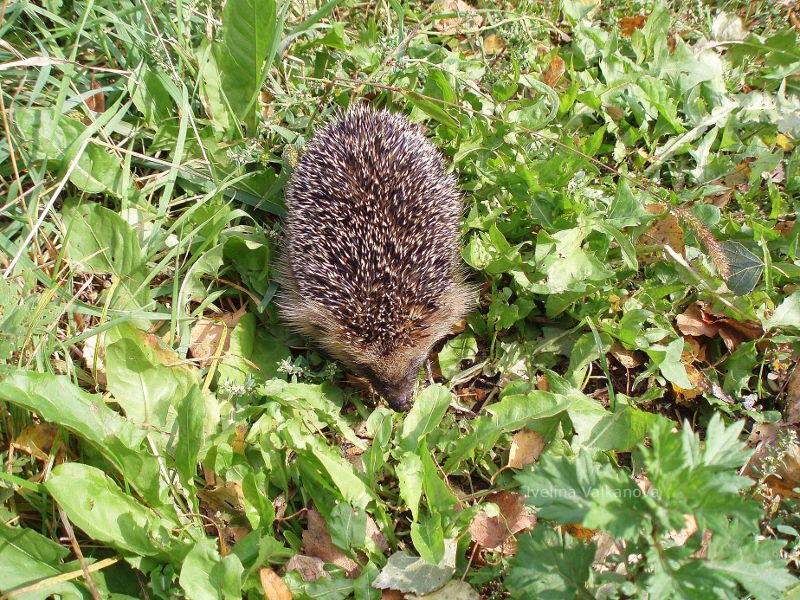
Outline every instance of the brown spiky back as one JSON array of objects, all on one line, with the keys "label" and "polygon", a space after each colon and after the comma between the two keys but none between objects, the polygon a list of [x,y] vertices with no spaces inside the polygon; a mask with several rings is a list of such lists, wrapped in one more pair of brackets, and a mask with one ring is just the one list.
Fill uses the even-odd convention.
[{"label": "brown spiky back", "polygon": [[420,339],[442,336],[435,320],[459,318],[466,308],[469,292],[462,284],[458,254],[459,227],[462,205],[454,176],[446,173],[443,156],[425,137],[421,129],[401,116],[360,105],[316,132],[291,178],[287,194],[286,243],[283,268],[288,290],[281,303],[285,317],[303,332],[317,336],[327,349],[348,348],[362,349],[375,358],[415,346]]}]

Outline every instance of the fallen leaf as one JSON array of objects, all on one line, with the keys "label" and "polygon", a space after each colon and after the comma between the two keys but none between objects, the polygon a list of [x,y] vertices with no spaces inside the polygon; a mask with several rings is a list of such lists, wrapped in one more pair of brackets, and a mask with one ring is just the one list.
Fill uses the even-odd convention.
[{"label": "fallen leaf", "polygon": [[787,237],[789,236],[797,221],[791,220],[793,221],[782,221],[775,224],[774,229],[779,232],[782,236]]},{"label": "fallen leaf", "polygon": [[221,485],[214,485],[198,490],[198,496],[208,507],[208,511],[212,514],[219,512],[230,514],[240,514],[244,513],[244,503],[241,482],[235,481],[228,481]]},{"label": "fallen leaf", "polygon": [[[86,99],[86,106],[92,111],[96,113],[101,113],[105,112],[105,94],[101,92],[97,92]],[[93,91],[100,90],[102,87],[92,75],[91,79],[90,86]],[[88,124],[92,123],[90,119]]]},{"label": "fallen leaf", "polygon": [[543,75],[543,80],[549,87],[554,88],[565,72],[565,62],[560,56],[554,55],[551,60],[550,65]]},{"label": "fallen leaf", "polygon": [[681,388],[673,383],[673,388],[676,393],[678,403],[683,403],[693,399],[701,395],[705,386],[702,373],[692,364],[687,364],[684,360],[684,365],[689,381],[694,387],[686,389]]},{"label": "fallen leaf", "polygon": [[792,373],[789,378],[786,395],[785,408],[785,419],[788,424],[792,425],[796,425],[800,424],[800,366],[795,365]]},{"label": "fallen leaf", "polygon": [[479,600],[480,596],[468,583],[458,580],[452,580],[439,590],[423,595],[409,595],[407,600]]},{"label": "fallen leaf", "polygon": [[765,478],[764,482],[774,496],[779,496],[783,498],[800,498],[800,493],[793,491],[800,486],[800,441],[798,441],[798,427],[781,422],[774,424],[761,423],[755,426],[748,440],[748,444],[755,447],[754,453],[743,469],[743,474],[758,479],[763,478],[765,469],[773,471]]},{"label": "fallen leaf", "polygon": [[445,0],[437,6],[437,12],[441,14],[456,13],[458,16],[444,18],[436,21],[434,27],[437,31],[447,34],[461,34],[463,29],[480,27],[484,21],[483,15],[474,12],[475,9],[463,0]]},{"label": "fallen leaf", "polygon": [[389,543],[385,536],[381,532],[373,518],[369,515],[367,515],[367,521],[366,532],[367,536],[375,543],[377,548],[384,553],[388,554],[390,547]]},{"label": "fallen leaf", "polygon": [[500,511],[498,516],[490,516],[483,510],[479,511],[473,519],[468,529],[474,542],[483,549],[492,550],[499,550],[501,554],[510,555],[516,552],[515,534],[533,527],[536,523],[536,518],[524,503],[524,498],[521,494],[505,491],[485,497],[485,502],[495,503]]},{"label": "fallen leaf", "polygon": [[724,208],[730,201],[733,197],[734,191],[733,189],[727,189],[710,197],[705,198],[704,203],[710,204],[719,208]]},{"label": "fallen leaf", "polygon": [[381,600],[406,600],[406,595],[398,590],[388,589],[383,589],[381,595]]},{"label": "fallen leaf", "polygon": [[749,35],[741,18],[737,15],[733,14],[729,14],[724,11],[719,11],[713,20],[711,28],[711,39],[718,41],[740,41],[745,39]]},{"label": "fallen leaf", "polygon": [[646,22],[647,17],[643,15],[639,15],[637,16],[621,18],[619,22],[620,31],[623,36],[630,37],[635,30],[643,28]]},{"label": "fallen leaf", "polygon": [[681,546],[685,544],[688,539],[698,531],[698,525],[694,516],[690,514],[684,514],[684,528],[678,531],[670,531],[667,535],[675,544]]},{"label": "fallen leaf", "polygon": [[786,152],[790,152],[794,149],[795,145],[794,141],[789,139],[786,135],[782,133],[778,133],[776,136],[776,143],[780,148]]},{"label": "fallen leaf", "polygon": [[392,554],[379,574],[372,583],[372,587],[378,589],[392,589],[404,592],[411,592],[419,595],[430,593],[443,587],[452,577],[455,572],[457,544],[456,538],[445,539],[445,550],[443,559],[437,564],[432,564],[419,557],[412,556],[402,550]]},{"label": "fallen leaf", "polygon": [[635,350],[627,350],[617,341],[615,341],[610,348],[609,352],[621,365],[627,369],[635,369],[643,364],[642,352]]},{"label": "fallen leaf", "polygon": [[484,52],[488,55],[494,55],[498,54],[503,51],[505,47],[505,43],[501,37],[496,34],[490,34],[483,40]]},{"label": "fallen leaf", "polygon": [[262,568],[259,572],[260,581],[267,600],[292,600],[292,593],[280,577],[270,568]]},{"label": "fallen leaf", "polygon": [[199,365],[203,367],[208,366],[215,359],[219,358],[227,352],[230,340],[230,334],[238,322],[245,313],[245,306],[234,313],[224,313],[213,319],[199,319],[191,329],[189,348],[192,357],[199,360]]},{"label": "fallen leaf", "polygon": [[328,531],[323,517],[315,508],[311,508],[306,511],[307,523],[307,528],[302,534],[305,553],[310,556],[319,558],[326,563],[332,564],[344,570],[348,578],[356,578],[360,573],[361,569],[358,564],[333,545],[331,537]]},{"label": "fallen leaf", "polygon": [[715,337],[720,329],[716,319],[709,313],[703,310],[703,305],[699,303],[694,303],[685,310],[682,314],[677,316],[676,321],[678,328],[682,334],[697,337],[703,336],[708,337]]},{"label": "fallen leaf", "polygon": [[285,566],[286,573],[294,570],[298,572],[303,580],[307,582],[314,581],[320,578],[325,577],[330,578],[330,574],[324,570],[324,561],[319,558],[300,554],[296,554],[289,559]]},{"label": "fallen leaf", "polygon": [[509,452],[508,467],[518,469],[535,462],[539,457],[545,445],[545,440],[539,433],[532,431],[523,429],[514,434]]},{"label": "fallen leaf", "polygon": [[12,443],[13,447],[22,452],[42,461],[46,461],[52,447],[58,429],[51,425],[43,423],[38,423],[29,425],[23,429]]},{"label": "fallen leaf", "polygon": [[765,171],[760,174],[762,179],[769,182],[777,184],[785,182],[785,171],[782,163],[780,163],[771,171]]},{"label": "fallen leaf", "polygon": [[680,255],[685,256],[685,237],[676,215],[669,211],[663,206],[658,204],[648,204],[645,209],[653,215],[663,215],[652,224],[639,238],[637,248],[640,263],[650,265],[662,260],[662,250],[664,246],[668,245]]},{"label": "fallen leaf", "polygon": [[103,359],[105,355],[104,333],[99,334],[88,338],[84,341],[81,353],[85,367],[94,375],[95,380],[100,387],[105,387],[107,383],[106,371]]},{"label": "fallen leaf", "polygon": [[677,316],[676,321],[677,326],[681,333],[688,336],[712,338],[719,335],[729,351],[735,350],[741,343],[763,337],[764,331],[760,324],[753,321],[740,322],[726,316],[713,313],[704,303],[697,302],[686,309],[683,314]]},{"label": "fallen leaf", "polygon": [[598,532],[597,530],[588,529],[578,524],[566,524],[561,527],[562,531],[567,533],[574,538],[585,541],[593,538]]}]

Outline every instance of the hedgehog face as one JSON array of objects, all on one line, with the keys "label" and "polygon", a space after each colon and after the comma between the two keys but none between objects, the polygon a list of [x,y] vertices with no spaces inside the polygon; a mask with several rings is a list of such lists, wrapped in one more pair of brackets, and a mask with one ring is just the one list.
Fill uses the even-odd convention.
[{"label": "hedgehog face", "polygon": [[384,398],[392,409],[399,412],[406,412],[412,407],[414,390],[417,382],[420,366],[426,355],[408,357],[402,356],[403,352],[398,352],[373,363],[356,365],[354,369],[364,375],[369,381],[375,391]]}]

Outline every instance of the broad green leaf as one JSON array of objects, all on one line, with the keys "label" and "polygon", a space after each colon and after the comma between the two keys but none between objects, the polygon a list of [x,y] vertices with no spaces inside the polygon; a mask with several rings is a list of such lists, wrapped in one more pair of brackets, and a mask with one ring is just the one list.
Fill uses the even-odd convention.
[{"label": "broad green leaf", "polygon": [[758,355],[755,341],[750,341],[739,346],[728,358],[725,363],[726,370],[723,385],[724,390],[728,393],[737,397],[741,394],[742,390],[746,389],[751,378],[757,373]]},{"label": "broad green leaf", "polygon": [[522,394],[509,394],[499,402],[486,408],[491,415],[478,418],[473,421],[474,432],[462,437],[450,454],[444,466],[444,472],[449,473],[481,445],[491,445],[503,433],[515,431],[528,426],[534,421],[554,416],[564,411],[569,405],[570,401],[568,397],[538,390]]},{"label": "broad green leaf", "polygon": [[258,389],[264,396],[301,413],[310,411],[317,418],[333,427],[349,442],[362,449],[366,448],[364,441],[357,436],[341,413],[342,407],[342,393],[337,387],[330,384],[314,385],[299,383],[290,383],[280,379],[271,379]]},{"label": "broad green leaf", "polygon": [[68,205],[64,207],[63,217],[68,231],[66,241],[66,252],[69,259],[81,265],[84,270],[94,273],[109,273],[119,282],[111,306],[120,310],[142,308],[150,302],[149,289],[144,284],[147,274],[146,266],[139,239],[134,229],[115,212],[90,201],[77,205]]},{"label": "broad green leaf", "polygon": [[443,587],[445,583],[449,581],[455,571],[456,552],[457,544],[455,539],[447,539],[445,543],[444,557],[440,563],[432,564],[419,557],[410,556],[404,551],[397,551],[389,557],[387,563],[373,583],[373,587],[381,589],[394,589],[406,593],[410,592],[419,595],[428,593]]},{"label": "broad green leaf", "polygon": [[411,536],[414,546],[421,558],[432,564],[436,564],[444,558],[445,544],[444,533],[441,515],[437,512],[433,512],[435,513],[422,515],[419,520],[412,523],[411,530]]},{"label": "broad green leaf", "polygon": [[643,411],[625,403],[621,397],[617,397],[616,410],[612,412],[602,407],[599,402],[581,394],[573,394],[571,403],[567,411],[575,429],[576,436],[573,440],[573,447],[591,450],[602,450],[627,451],[643,441],[648,431],[655,421],[659,419],[659,415]]},{"label": "broad green leaf", "polygon": [[763,272],[763,261],[739,242],[725,241],[720,244],[729,265],[730,273],[726,281],[728,288],[738,295],[746,295],[755,288]]},{"label": "broad green leaf", "polygon": [[172,537],[170,529],[176,524],[168,522],[124,492],[107,476],[99,469],[79,463],[65,463],[55,467],[45,485],[48,491],[64,510],[71,521],[93,539],[121,550],[144,556],[169,555],[178,543]]},{"label": "broad green leaf", "polygon": [[438,355],[440,368],[443,376],[449,380],[459,373],[459,363],[464,360],[470,360],[475,358],[478,350],[478,345],[474,334],[468,332],[464,332],[452,339],[447,341]]},{"label": "broad green leaf", "polygon": [[178,355],[160,345],[158,338],[140,331],[126,324],[109,333],[107,339],[116,339],[107,345],[105,359],[108,387],[128,418],[141,425],[152,426],[162,430],[169,430],[174,420],[177,407],[189,393],[190,388],[199,384],[197,373],[184,364],[180,364]]},{"label": "broad green leaf", "polygon": [[178,471],[186,482],[192,482],[197,469],[197,464],[203,444],[203,424],[205,419],[206,405],[200,389],[197,385],[193,385],[178,406],[177,411],[178,440],[175,449],[175,461]]},{"label": "broad green leaf", "polygon": [[220,70],[222,89],[236,117],[247,124],[250,133],[255,133],[257,99],[262,84],[266,77],[281,39],[283,27],[283,13],[278,11],[276,0],[231,0],[226,2],[222,12],[223,32],[223,42],[214,46],[216,63]]},{"label": "broad green leaf", "polygon": [[239,600],[241,596],[243,567],[236,554],[229,554],[223,557],[218,554],[216,542],[209,538],[203,538],[195,544],[186,556],[183,562],[180,574],[179,582],[189,600]]},{"label": "broad green leaf", "polygon": [[[58,166],[62,164],[86,130],[86,126],[77,120],[62,114],[57,114],[53,108],[40,109],[22,108],[15,111],[15,122],[23,136],[28,140],[34,160],[51,160]],[[80,189],[88,193],[99,193],[106,192],[119,196],[123,195],[123,185],[132,177],[123,178],[123,164],[109,149],[90,142],[77,160],[69,180]]]},{"label": "broad green leaf", "polygon": [[568,19],[570,23],[574,24],[588,16],[592,11],[600,6],[600,0],[561,0],[559,4],[564,15]]},{"label": "broad green leaf", "polygon": [[155,504],[160,504],[159,466],[157,459],[144,448],[143,442],[147,432],[108,408],[102,396],[90,394],[77,387],[66,377],[22,371],[16,371],[7,374],[0,382],[0,399],[35,412],[48,422],[62,425],[93,445],[129,480],[148,501]]},{"label": "broad green leaf", "polygon": [[647,353],[660,370],[662,375],[669,381],[681,388],[686,390],[694,388],[694,384],[692,384],[688,377],[685,366],[681,361],[684,345],[684,339],[679,337],[671,342],[665,347],[653,346],[646,350]]},{"label": "broad green leaf", "polygon": [[[51,577],[57,576],[80,567],[75,565],[67,566],[62,562],[70,553],[66,548],[43,536],[32,529],[10,526],[0,523],[0,593],[6,593]],[[74,582],[62,582],[37,591],[13,597],[25,600],[42,600],[56,594],[65,599],[82,599],[88,597],[86,590]]]},{"label": "broad green leaf", "polygon": [[355,510],[346,503],[337,503],[326,522],[327,527],[334,545],[345,551],[364,548],[366,544],[367,522],[367,513],[363,510]]},{"label": "broad green leaf", "polygon": [[795,291],[784,299],[777,307],[770,318],[765,321],[765,328],[772,329],[782,327],[800,328],[800,291]]},{"label": "broad green leaf", "polygon": [[414,520],[418,520],[419,510],[419,504],[422,496],[424,475],[422,462],[420,456],[414,452],[404,452],[395,466],[395,470],[399,486],[400,496],[404,501],[406,505],[411,512]]},{"label": "broad green leaf", "polygon": [[255,316],[251,313],[246,313],[239,321],[231,333],[229,348],[218,368],[219,380],[239,384],[244,383],[248,377],[260,382],[272,379],[279,375],[278,368],[283,360],[290,358],[290,352],[286,345],[262,327],[257,327]]},{"label": "broad green leaf", "polygon": [[438,426],[450,403],[451,397],[448,389],[440,385],[431,385],[423,390],[415,399],[413,407],[407,414],[403,422],[400,437],[400,446],[407,451],[416,449],[421,439]]},{"label": "broad green leaf", "polygon": [[331,448],[315,437],[307,438],[308,448],[304,451],[316,460],[327,473],[329,480],[339,491],[344,499],[355,509],[363,510],[373,497],[373,493],[359,477],[355,472],[352,464],[342,457],[336,449]]}]

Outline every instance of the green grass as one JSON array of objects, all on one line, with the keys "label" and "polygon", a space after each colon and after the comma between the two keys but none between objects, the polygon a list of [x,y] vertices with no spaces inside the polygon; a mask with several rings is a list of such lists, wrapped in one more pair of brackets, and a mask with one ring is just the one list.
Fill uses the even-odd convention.
[{"label": "green grass", "polygon": [[[800,56],[795,8],[775,1],[591,3],[583,0],[479,2],[470,14],[457,14],[455,2],[238,0],[164,3],[120,0],[6,0],[0,7],[0,270],[0,593],[3,598],[285,598],[285,585],[298,598],[381,598],[381,588],[459,598],[778,598],[798,594],[800,445],[800,303],[797,212],[800,205]],[[275,310],[274,258],[281,239],[284,185],[314,129],[357,101],[368,101],[418,120],[449,159],[466,199],[462,255],[482,297],[462,328],[436,348],[410,414],[395,414],[312,346],[283,327]]]}]

